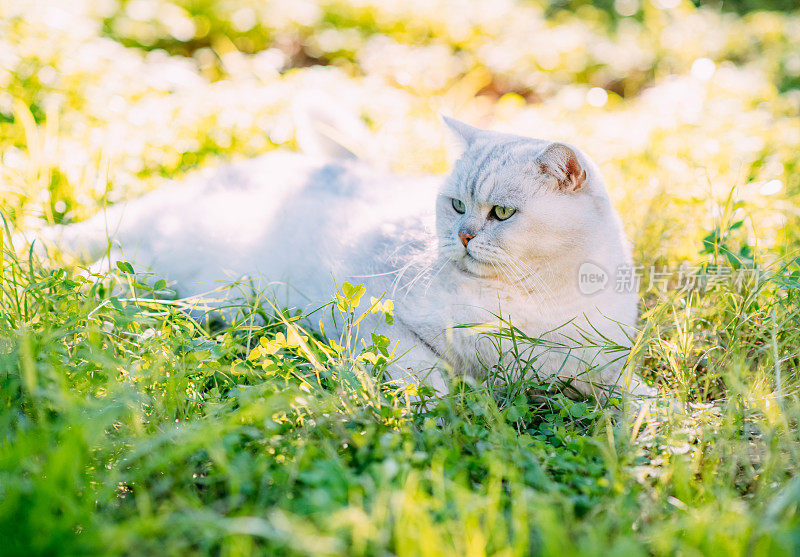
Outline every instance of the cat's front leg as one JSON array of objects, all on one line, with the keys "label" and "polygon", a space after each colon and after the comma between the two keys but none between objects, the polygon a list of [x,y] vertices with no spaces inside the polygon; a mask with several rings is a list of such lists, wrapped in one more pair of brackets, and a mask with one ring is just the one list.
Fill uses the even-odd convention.
[{"label": "cat's front leg", "polygon": [[411,331],[399,331],[395,329],[394,334],[396,342],[395,355],[397,359],[389,366],[389,373],[393,382],[404,385],[426,385],[435,390],[437,396],[446,395],[449,391],[448,370],[451,366],[443,356],[439,354]]}]

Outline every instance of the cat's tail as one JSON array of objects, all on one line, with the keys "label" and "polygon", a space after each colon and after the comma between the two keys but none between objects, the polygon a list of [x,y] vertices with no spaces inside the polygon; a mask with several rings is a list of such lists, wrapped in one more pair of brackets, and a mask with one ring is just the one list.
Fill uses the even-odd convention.
[{"label": "cat's tail", "polygon": [[370,159],[370,133],[364,122],[353,113],[347,106],[325,93],[308,91],[298,96],[292,103],[292,113],[294,121],[297,144],[303,152],[310,155],[344,159]]},{"label": "cat's tail", "polygon": [[108,210],[102,211],[85,221],[66,225],[57,225],[46,227],[35,232],[18,232],[11,237],[11,248],[18,253],[29,253],[43,261],[51,259],[57,253],[68,256],[68,258],[87,262],[94,262],[113,247],[110,239],[114,234],[121,208],[115,206]]}]

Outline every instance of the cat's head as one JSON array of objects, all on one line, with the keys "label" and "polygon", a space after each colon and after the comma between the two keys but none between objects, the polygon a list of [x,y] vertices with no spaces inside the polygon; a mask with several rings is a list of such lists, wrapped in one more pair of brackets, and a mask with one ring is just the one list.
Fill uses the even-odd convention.
[{"label": "cat's head", "polygon": [[484,277],[525,275],[532,268],[549,265],[566,257],[584,255],[597,235],[607,209],[605,189],[596,169],[582,153],[567,145],[478,129],[445,117],[445,121],[458,137],[465,148],[438,195],[436,211],[440,254],[454,262],[459,269],[473,275]]}]

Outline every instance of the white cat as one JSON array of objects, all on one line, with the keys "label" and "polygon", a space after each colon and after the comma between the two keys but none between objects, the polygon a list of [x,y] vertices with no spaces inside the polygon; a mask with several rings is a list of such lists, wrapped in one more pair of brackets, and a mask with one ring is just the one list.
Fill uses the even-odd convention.
[{"label": "white cat", "polygon": [[[399,343],[393,377],[403,381],[426,381],[441,393],[447,390],[447,373],[477,376],[494,364],[510,365],[511,355],[502,355],[485,331],[497,330],[499,314],[528,337],[544,339],[542,344],[525,347],[533,365],[526,372],[568,380],[576,390],[602,397],[612,384],[638,395],[652,392],[637,376],[620,377],[625,353],[602,346],[609,343],[625,347],[637,319],[637,292],[617,292],[610,283],[589,294],[579,280],[579,269],[587,263],[595,273],[607,273],[630,263],[629,247],[596,165],[573,146],[482,130],[448,118],[444,119],[463,141],[463,153],[448,177],[404,177],[376,171],[355,158],[326,159],[279,151],[218,169],[104,211],[84,223],[50,229],[46,236],[70,250],[97,259],[111,246],[110,262],[125,258],[138,270],[169,279],[181,296],[198,296],[241,277],[279,304],[308,311],[331,299],[336,283],[364,283],[369,297],[385,293],[396,302],[393,326],[375,320],[361,328],[367,340],[374,329]],[[325,330],[337,327],[326,316]],[[511,341],[503,341],[500,351],[510,349]],[[477,324],[483,327],[453,327]]]}]

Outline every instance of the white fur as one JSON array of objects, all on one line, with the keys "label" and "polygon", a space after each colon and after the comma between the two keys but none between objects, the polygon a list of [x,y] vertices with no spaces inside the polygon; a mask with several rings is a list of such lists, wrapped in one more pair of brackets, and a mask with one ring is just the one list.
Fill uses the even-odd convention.
[{"label": "white fur", "polygon": [[[449,119],[448,124],[461,136],[465,149],[449,177],[402,177],[376,171],[357,159],[338,160],[275,152],[195,177],[103,212],[84,223],[51,230],[50,235],[62,244],[96,259],[112,241],[112,261],[123,257],[141,271],[150,271],[174,284],[181,296],[199,296],[226,282],[247,277],[255,289],[287,306],[309,311],[331,299],[335,283],[364,283],[369,297],[385,293],[395,301],[396,324],[388,327],[375,319],[361,328],[366,338],[375,330],[400,343],[398,353],[405,353],[394,371],[397,379],[423,374],[437,390],[446,391],[442,370],[477,376],[498,360],[497,348],[474,328],[457,328],[453,325],[479,324],[496,331],[500,314],[526,334],[563,345],[561,349],[535,348],[528,354],[540,356],[534,374],[580,379],[573,385],[583,392],[593,391],[592,380],[601,385],[620,383],[621,360],[599,348],[586,348],[581,330],[625,345],[638,317],[636,293],[616,293],[612,285],[588,297],[578,289],[578,267],[589,260],[609,270],[630,263],[629,247],[596,165],[577,149],[562,146],[549,150],[551,142],[483,131]],[[564,157],[573,151],[586,175],[576,191],[562,186]],[[494,204],[517,209],[506,222],[487,218]],[[639,394],[649,390],[634,376],[627,388]],[[457,233],[467,228],[475,235],[465,249]],[[454,197],[464,201],[467,211],[461,216],[451,205]],[[335,326],[324,313],[326,329]],[[597,368],[588,376],[587,361]]]}]

